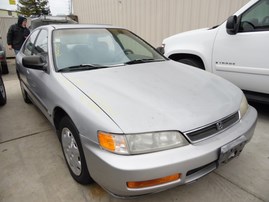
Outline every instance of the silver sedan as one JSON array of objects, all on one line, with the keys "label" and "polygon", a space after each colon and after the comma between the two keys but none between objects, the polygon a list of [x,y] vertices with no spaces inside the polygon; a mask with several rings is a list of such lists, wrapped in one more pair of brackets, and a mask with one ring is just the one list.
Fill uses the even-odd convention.
[{"label": "silver sedan", "polygon": [[133,197],[157,192],[196,180],[239,155],[243,148],[253,135],[257,118],[257,111],[250,106],[241,90],[229,82],[215,75],[186,65],[171,61],[160,54],[146,42],[128,30],[119,27],[96,25],[50,25],[37,28],[30,34],[16,58],[18,76],[20,83],[23,97],[26,103],[33,103],[41,110],[57,131],[67,165],[72,176],[77,182],[84,184],[95,181],[114,196],[121,197]]}]

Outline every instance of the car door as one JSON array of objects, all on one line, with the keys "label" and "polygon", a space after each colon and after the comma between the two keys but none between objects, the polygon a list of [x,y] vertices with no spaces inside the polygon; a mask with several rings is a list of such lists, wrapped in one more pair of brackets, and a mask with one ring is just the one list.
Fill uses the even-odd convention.
[{"label": "car door", "polygon": [[269,51],[269,0],[260,0],[240,15],[238,17],[239,28],[238,33],[233,35],[226,33],[226,24],[224,23],[220,29],[216,37],[214,47],[212,65],[215,73],[231,81],[244,90],[269,94],[269,59],[268,55]]},{"label": "car door", "polygon": [[27,68],[22,68],[22,59],[21,61],[22,56],[28,56],[32,55],[32,50],[37,37],[40,31],[41,30],[37,30],[33,32],[26,41],[23,47],[21,52],[19,52],[16,58],[16,61],[19,74],[20,82],[23,82],[27,89],[29,89],[29,85],[28,81],[26,77],[28,72],[29,72]]},{"label": "car door", "polygon": [[[45,61],[47,67],[46,71],[32,69],[28,68],[23,68],[26,69],[26,82],[28,86],[32,96],[35,101],[35,102],[44,114],[45,114],[49,119],[50,115],[48,108],[48,102],[49,104],[48,97],[49,99],[48,93],[49,95],[47,84],[51,83],[50,68],[48,62],[48,31],[45,29],[41,29],[41,30],[36,36],[36,38],[30,48],[30,55],[34,55],[41,56],[44,61]],[[27,47],[27,42],[26,45]]]}]

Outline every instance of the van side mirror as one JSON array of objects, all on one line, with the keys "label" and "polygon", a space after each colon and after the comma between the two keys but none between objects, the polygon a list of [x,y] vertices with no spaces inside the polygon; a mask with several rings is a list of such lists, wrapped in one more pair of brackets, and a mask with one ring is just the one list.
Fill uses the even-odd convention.
[{"label": "van side mirror", "polygon": [[237,34],[238,30],[238,25],[237,21],[238,19],[236,15],[232,16],[231,16],[227,19],[226,26],[226,30],[228,34],[233,35]]},{"label": "van side mirror", "polygon": [[164,47],[157,47],[156,49],[159,53],[163,55],[164,53]]}]

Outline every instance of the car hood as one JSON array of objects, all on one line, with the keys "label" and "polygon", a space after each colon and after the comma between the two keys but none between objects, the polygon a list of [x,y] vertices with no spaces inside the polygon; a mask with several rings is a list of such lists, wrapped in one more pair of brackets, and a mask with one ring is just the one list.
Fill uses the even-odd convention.
[{"label": "car hood", "polygon": [[134,133],[150,131],[177,130],[183,132],[209,124],[238,111],[242,97],[242,91],[229,82],[213,74],[185,65],[171,61],[166,61],[115,67],[88,71],[65,73],[62,74],[79,89],[97,104],[121,129],[125,133]]}]

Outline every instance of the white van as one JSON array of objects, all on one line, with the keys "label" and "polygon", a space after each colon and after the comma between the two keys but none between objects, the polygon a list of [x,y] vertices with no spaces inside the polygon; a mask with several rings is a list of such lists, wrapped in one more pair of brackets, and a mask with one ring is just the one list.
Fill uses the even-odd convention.
[{"label": "white van", "polygon": [[187,64],[209,71],[227,79],[234,83],[244,91],[249,99],[262,102],[269,103],[269,0],[252,0],[229,18],[221,25],[210,28],[202,29],[181,33],[164,39],[163,44],[164,55],[173,60]]}]

